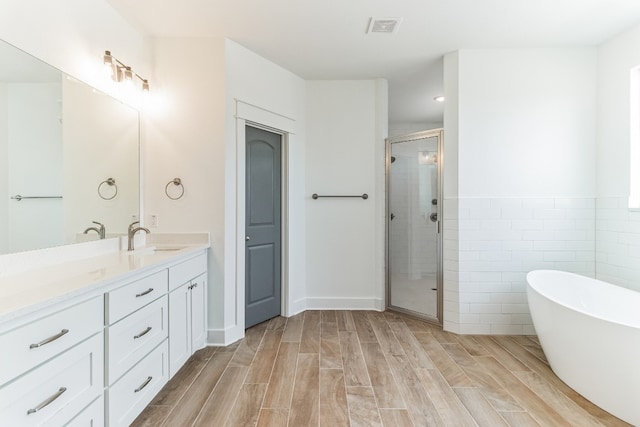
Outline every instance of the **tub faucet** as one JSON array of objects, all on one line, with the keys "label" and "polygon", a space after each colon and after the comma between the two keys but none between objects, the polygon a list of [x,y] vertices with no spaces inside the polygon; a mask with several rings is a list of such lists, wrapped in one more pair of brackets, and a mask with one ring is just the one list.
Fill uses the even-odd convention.
[{"label": "tub faucet", "polygon": [[150,230],[144,227],[133,227],[138,224],[139,224],[139,221],[133,221],[128,227],[128,251],[133,251],[134,249],[134,244],[133,242],[135,234],[139,231],[143,231],[149,234]]},{"label": "tub faucet", "polygon": [[99,228],[95,227],[90,227],[84,230],[83,234],[88,234],[89,231],[94,231],[98,234],[100,239],[105,239],[105,225],[96,221],[91,221],[95,224],[99,226]]}]

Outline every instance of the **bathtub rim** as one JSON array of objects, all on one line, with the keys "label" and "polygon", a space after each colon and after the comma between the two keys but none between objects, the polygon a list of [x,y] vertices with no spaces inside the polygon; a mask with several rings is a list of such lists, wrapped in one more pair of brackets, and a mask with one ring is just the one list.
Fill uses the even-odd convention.
[{"label": "bathtub rim", "polygon": [[605,317],[601,315],[570,305],[565,302],[551,297],[542,291],[531,282],[531,279],[535,279],[535,275],[546,274],[553,274],[563,276],[573,276],[593,283],[600,287],[605,287],[610,286],[616,288],[615,292],[632,296],[640,301],[640,292],[618,285],[598,279],[570,272],[560,270],[542,269],[529,271],[526,276],[527,288],[527,292],[531,291],[535,292],[542,297],[550,301],[567,309],[611,324],[623,326],[635,329],[640,329],[640,318],[636,324],[627,321]]}]

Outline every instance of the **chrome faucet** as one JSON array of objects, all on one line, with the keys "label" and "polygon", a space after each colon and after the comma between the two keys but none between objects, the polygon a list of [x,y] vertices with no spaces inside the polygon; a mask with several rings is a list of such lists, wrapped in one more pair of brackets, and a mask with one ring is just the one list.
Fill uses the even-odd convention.
[{"label": "chrome faucet", "polygon": [[128,227],[128,251],[133,251],[134,249],[134,244],[133,242],[135,234],[139,231],[143,231],[147,233],[148,234],[150,233],[149,229],[148,229],[144,227],[133,227],[137,224],[139,224],[139,221],[133,221]]},{"label": "chrome faucet", "polygon": [[99,228],[95,227],[90,227],[84,230],[83,234],[88,234],[89,231],[94,231],[98,234],[100,239],[105,239],[106,232],[104,224],[100,223],[96,221],[91,221],[95,224],[99,226]]}]

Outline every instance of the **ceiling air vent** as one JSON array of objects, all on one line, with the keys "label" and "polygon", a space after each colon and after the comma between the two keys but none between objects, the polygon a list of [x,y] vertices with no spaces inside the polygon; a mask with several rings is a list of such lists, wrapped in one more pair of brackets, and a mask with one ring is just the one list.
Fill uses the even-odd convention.
[{"label": "ceiling air vent", "polygon": [[371,18],[367,33],[397,33],[398,29],[402,18]]}]

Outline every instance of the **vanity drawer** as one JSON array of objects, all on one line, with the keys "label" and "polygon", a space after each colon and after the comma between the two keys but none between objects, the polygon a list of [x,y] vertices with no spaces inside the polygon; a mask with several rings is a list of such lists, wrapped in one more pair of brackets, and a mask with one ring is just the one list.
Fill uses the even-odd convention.
[{"label": "vanity drawer", "polygon": [[112,324],[154,300],[167,293],[168,285],[167,270],[163,270],[159,272],[130,283],[124,286],[107,293],[108,320],[108,324]]},{"label": "vanity drawer", "polygon": [[102,395],[86,408],[70,422],[64,426],[67,427],[102,427],[105,425],[104,420],[105,416],[104,407],[104,399]]},{"label": "vanity drawer", "polygon": [[166,295],[155,301],[108,328],[108,384],[112,384],[142,358],[165,339],[168,335],[168,298]]},{"label": "vanity drawer", "polygon": [[114,385],[108,389],[108,426],[128,426],[144,409],[153,398],[162,388],[168,380],[168,345],[166,340],[148,355]]},{"label": "vanity drawer", "polygon": [[45,425],[50,426],[60,426],[72,419],[103,392],[103,334],[98,334],[30,372],[6,386],[0,389],[0,426],[19,426],[24,427]]},{"label": "vanity drawer", "polygon": [[37,320],[0,335],[0,385],[1,385],[37,366],[81,341],[101,330],[103,326],[103,297],[100,296]]},{"label": "vanity drawer", "polygon": [[180,286],[207,271],[207,258],[206,252],[197,256],[187,260],[175,266],[170,267],[169,272],[169,291],[176,289]]}]

